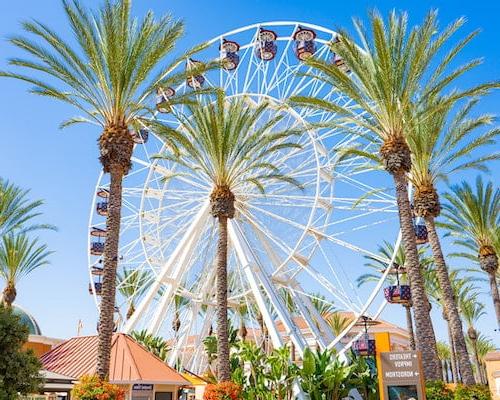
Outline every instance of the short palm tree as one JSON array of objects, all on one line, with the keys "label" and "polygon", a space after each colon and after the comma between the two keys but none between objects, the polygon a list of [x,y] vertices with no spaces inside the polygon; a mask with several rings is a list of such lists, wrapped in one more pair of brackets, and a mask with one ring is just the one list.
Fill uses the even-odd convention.
[{"label": "short palm tree", "polygon": [[[379,257],[374,257],[369,255],[365,256],[368,262],[364,265],[373,270],[373,272],[366,273],[359,276],[356,281],[358,286],[359,287],[370,282],[378,282],[382,276],[383,272],[388,266],[386,262],[382,261]],[[412,314],[412,302],[403,304],[406,316],[407,328],[410,338],[410,348],[414,350],[416,345]],[[406,260],[403,247],[399,246],[398,250],[395,257],[394,262],[398,268],[403,267],[399,276],[400,283],[404,284],[407,280],[405,265]],[[379,256],[388,260],[392,258],[394,251],[394,246],[390,243],[384,240],[383,244],[378,246],[377,253]],[[418,248],[418,254],[421,267],[425,269],[432,264],[432,260],[427,256],[424,248]],[[389,274],[386,279],[391,285],[396,284],[398,275]]]},{"label": "short palm tree", "polygon": [[15,234],[11,233],[2,237],[0,245],[0,276],[5,282],[5,287],[3,291],[3,303],[10,308],[16,297],[17,293],[16,287],[20,280],[34,270],[49,264],[48,258],[52,252],[48,250],[46,244],[40,244],[37,239],[32,239],[25,233],[19,233]]},{"label": "short palm tree", "polygon": [[325,319],[332,313],[335,311],[335,307],[331,301],[327,300],[325,296],[319,293],[314,293],[309,295],[311,302],[320,315]]},{"label": "short palm tree", "polygon": [[327,317],[326,321],[332,330],[335,336],[339,336],[350,324],[352,320],[340,311],[335,311]]},{"label": "short palm tree", "polygon": [[125,297],[128,306],[126,316],[127,321],[132,316],[135,311],[135,300],[145,292],[153,278],[150,271],[142,270],[135,270],[125,269],[121,272],[117,273],[117,286],[118,290],[123,297]]},{"label": "short palm tree", "polygon": [[446,382],[450,382],[453,380],[453,376],[451,380],[450,381],[449,374],[449,366],[452,362],[451,353],[451,347],[448,343],[440,341],[438,343],[437,341],[438,356],[441,361],[443,365],[443,380]]},{"label": "short palm tree", "polygon": [[55,229],[53,226],[45,224],[32,224],[33,219],[41,215],[40,208],[43,204],[43,200],[38,200],[32,201],[28,199],[29,190],[24,190],[13,184],[1,178],[0,179],[0,238],[13,232],[26,232],[41,229]]},{"label": "short palm tree", "polygon": [[278,167],[269,161],[271,156],[291,148],[301,148],[292,138],[298,134],[296,129],[282,128],[278,126],[284,115],[273,108],[269,102],[263,101],[256,105],[248,98],[227,98],[223,92],[219,90],[214,95],[215,99],[207,96],[198,103],[187,105],[187,115],[179,115],[179,128],[166,125],[158,122],[153,124],[155,130],[171,148],[173,152],[163,156],[199,173],[213,186],[209,196],[212,216],[217,219],[218,225],[216,301],[217,299],[218,375],[219,381],[230,381],[227,303],[227,267],[228,219],[234,218],[238,204],[238,193],[252,187],[263,193],[268,182],[279,181],[299,185],[293,178],[283,174]]},{"label": "short palm tree", "polygon": [[500,223],[500,189],[494,189],[492,182],[485,185],[481,177],[477,177],[475,189],[466,182],[451,187],[451,191],[444,195],[446,202],[443,206],[443,219],[442,226],[449,231],[450,235],[455,238],[454,243],[465,248],[465,252],[457,254],[479,262],[480,268],[487,274],[490,284],[490,288],[497,319],[497,323],[500,327],[500,298],[497,281],[497,274],[499,263],[499,255],[496,250]]},{"label": "short palm tree", "polygon": [[167,16],[156,20],[151,11],[140,22],[131,16],[131,0],[107,0],[98,12],[90,12],[76,0],[62,0],[63,6],[74,40],[68,40],[43,23],[36,21],[23,22],[23,27],[28,36],[16,36],[9,39],[11,43],[30,57],[26,58],[11,58],[9,63],[22,71],[30,71],[29,75],[19,72],[0,72],[0,76],[18,79],[33,85],[32,93],[67,103],[74,107],[81,115],[63,122],[60,127],[66,127],[76,123],[92,123],[101,129],[99,140],[100,161],[104,172],[110,174],[109,204],[106,224],[107,239],[105,244],[103,282],[99,321],[99,336],[97,374],[102,378],[108,376],[114,312],[122,198],[122,179],[131,169],[131,159],[134,143],[130,130],[138,117],[150,112],[144,100],[152,95],[158,86],[173,86],[182,79],[180,74],[170,74],[179,63],[189,57],[188,52],[165,67],[159,67],[160,62],[172,52],[178,39],[183,35],[183,24]]},{"label": "short palm tree", "polygon": [[477,342],[478,340],[479,334],[475,327],[480,317],[485,314],[484,310],[485,306],[479,300],[477,294],[469,294],[461,300],[461,314],[468,328],[467,332],[470,342],[476,366],[477,375],[476,380],[478,384],[482,383],[482,371]]},{"label": "short palm tree", "polygon": [[[477,130],[492,123],[493,117],[489,115],[470,116],[478,99],[470,101],[454,115],[450,115],[452,108],[449,102],[445,109],[438,104],[446,100],[446,96],[421,103],[415,111],[416,115],[413,121],[413,126],[408,137],[408,142],[412,155],[412,167],[409,177],[415,189],[413,201],[415,215],[423,218],[427,229],[429,243],[433,254],[436,274],[441,290],[441,299],[455,342],[455,348],[464,384],[474,384],[473,373],[467,351],[461,320],[453,294],[453,290],[435,222],[441,211],[440,200],[436,184],[457,172],[470,169],[488,170],[486,163],[499,158],[500,153],[474,156],[474,152],[488,145],[495,144],[495,138],[500,132],[498,128],[476,134]],[[441,112],[436,115],[434,109],[441,108]]]},{"label": "short palm tree", "polygon": [[[420,271],[408,191],[407,177],[411,169],[411,152],[407,142],[410,120],[409,110],[416,98],[425,98],[442,92],[459,77],[477,65],[480,61],[470,61],[449,74],[449,65],[477,32],[472,33],[455,45],[443,58],[439,58],[450,38],[465,21],[461,18],[440,32],[437,22],[437,12],[431,11],[419,26],[409,30],[407,14],[390,13],[387,24],[376,11],[370,14],[370,35],[360,21],[355,20],[355,28],[359,34],[360,48],[348,32],[341,31],[336,42],[332,44],[332,50],[343,59],[352,74],[328,61],[310,58],[305,62],[318,71],[316,78],[353,100],[354,106],[349,103],[342,105],[318,98],[296,96],[290,100],[294,105],[322,110],[336,114],[331,126],[371,140],[379,146],[379,155],[367,155],[379,162],[392,177],[395,185],[403,245],[407,259],[408,274],[412,292],[416,327],[417,347],[423,351],[424,373],[427,379],[441,379],[440,364],[437,356],[436,341],[429,312],[428,300],[425,295],[424,284]],[[446,100],[451,104],[461,98],[482,93],[494,84],[483,84],[466,91],[454,91]]]},{"label": "short palm tree", "polygon": [[490,338],[480,333],[479,334],[476,341],[476,346],[478,357],[481,367],[479,372],[482,374],[483,384],[487,384],[487,373],[485,365],[485,357],[488,353],[496,350],[496,346]]}]

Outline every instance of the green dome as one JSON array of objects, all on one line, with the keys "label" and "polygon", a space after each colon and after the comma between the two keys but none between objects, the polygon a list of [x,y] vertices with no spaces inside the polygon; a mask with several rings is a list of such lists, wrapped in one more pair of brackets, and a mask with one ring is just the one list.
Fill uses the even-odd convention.
[{"label": "green dome", "polygon": [[41,329],[40,328],[34,317],[25,310],[19,306],[17,305],[13,305],[12,307],[13,311],[13,314],[18,315],[16,316],[20,317],[22,323],[28,327],[30,336],[31,335],[42,335]]}]

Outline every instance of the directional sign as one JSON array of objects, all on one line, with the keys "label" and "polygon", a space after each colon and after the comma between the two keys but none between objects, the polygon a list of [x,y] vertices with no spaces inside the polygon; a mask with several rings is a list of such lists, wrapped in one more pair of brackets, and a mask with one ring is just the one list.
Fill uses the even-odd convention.
[{"label": "directional sign", "polygon": [[378,373],[383,384],[384,392],[384,399],[389,400],[425,400],[425,394],[420,357],[420,353],[415,351],[406,351],[402,352],[380,352],[381,369]]}]

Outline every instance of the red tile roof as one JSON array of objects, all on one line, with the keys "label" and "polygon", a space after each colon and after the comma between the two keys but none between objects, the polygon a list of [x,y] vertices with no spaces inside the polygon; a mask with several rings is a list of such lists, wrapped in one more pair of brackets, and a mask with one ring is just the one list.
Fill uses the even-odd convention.
[{"label": "red tile roof", "polygon": [[[129,336],[124,334],[114,334],[112,344],[109,382],[118,383],[132,383],[136,382],[147,383],[186,385],[190,384],[183,376],[148,351]],[[87,374],[94,374],[96,370],[98,336],[87,336],[85,337],[76,337],[64,342],[42,356],[41,361],[44,369],[53,372],[77,378]]]}]

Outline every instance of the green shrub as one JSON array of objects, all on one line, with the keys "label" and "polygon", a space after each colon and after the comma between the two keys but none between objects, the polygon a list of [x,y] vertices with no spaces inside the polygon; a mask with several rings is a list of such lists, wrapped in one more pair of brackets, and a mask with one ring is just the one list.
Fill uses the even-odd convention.
[{"label": "green shrub", "polygon": [[440,381],[430,381],[426,383],[426,394],[427,400],[452,400],[454,399],[452,391],[447,388],[444,382]]},{"label": "green shrub", "polygon": [[491,400],[491,395],[488,387],[484,385],[476,385],[468,386],[458,385],[455,391],[454,400]]}]

